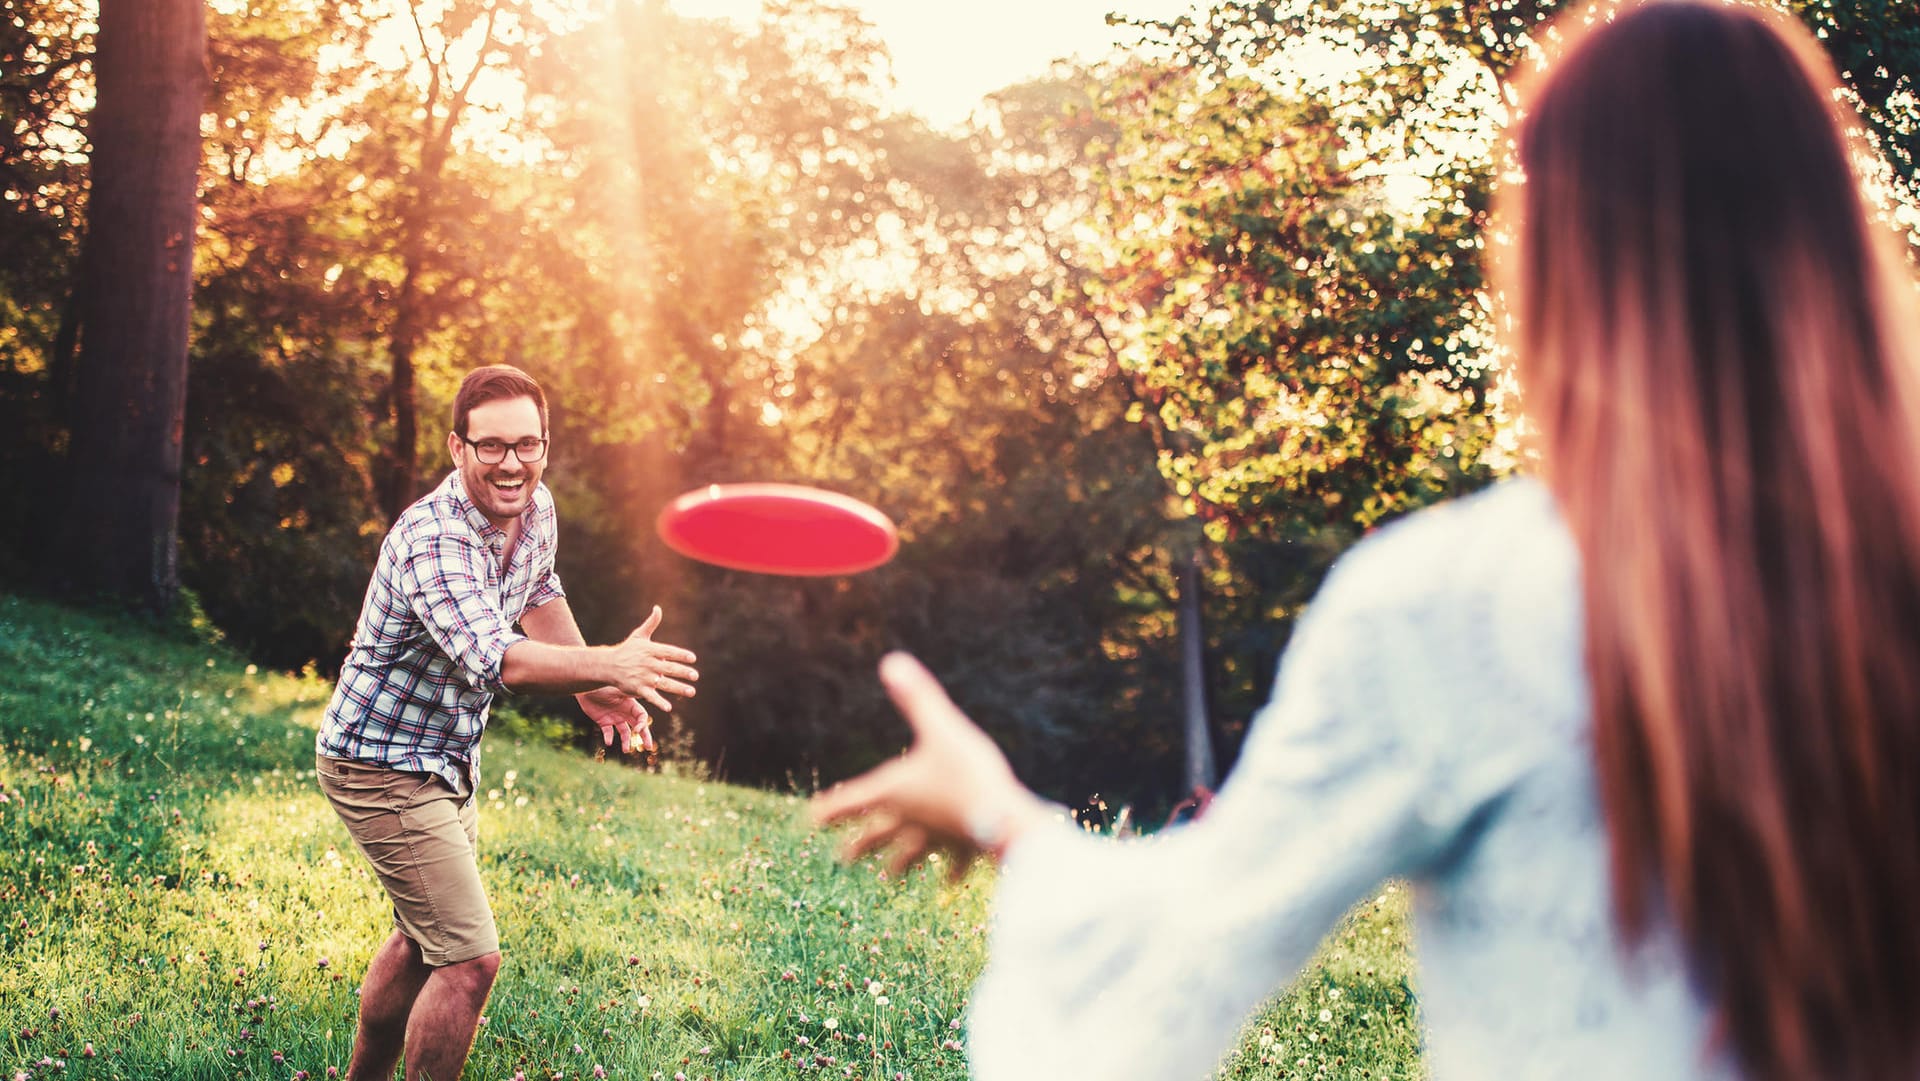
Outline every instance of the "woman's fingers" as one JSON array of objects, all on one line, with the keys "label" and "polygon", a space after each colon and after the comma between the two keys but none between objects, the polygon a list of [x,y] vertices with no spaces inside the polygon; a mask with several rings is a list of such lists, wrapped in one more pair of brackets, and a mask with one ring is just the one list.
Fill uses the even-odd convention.
[{"label": "woman's fingers", "polygon": [[951,851],[947,875],[949,883],[957,885],[965,876],[967,872],[973,864],[978,854],[976,850],[970,848],[961,850]]},{"label": "woman's fingers", "polygon": [[897,651],[884,656],[879,667],[880,678],[895,706],[913,729],[917,738],[925,738],[945,727],[970,724],[930,671],[909,654]]},{"label": "woman's fingers", "polygon": [[816,823],[830,825],[850,817],[866,813],[870,808],[884,803],[899,765],[897,760],[841,783],[815,796],[811,802],[810,812]]},{"label": "woman's fingers", "polygon": [[843,862],[851,863],[872,852],[889,844],[907,828],[898,818],[888,815],[878,816],[868,822],[867,827],[842,847],[840,857]]},{"label": "woman's fingers", "polygon": [[894,839],[894,850],[888,862],[888,872],[896,877],[904,873],[925,854],[928,848],[928,837],[925,831],[913,826],[903,826],[896,831]]}]

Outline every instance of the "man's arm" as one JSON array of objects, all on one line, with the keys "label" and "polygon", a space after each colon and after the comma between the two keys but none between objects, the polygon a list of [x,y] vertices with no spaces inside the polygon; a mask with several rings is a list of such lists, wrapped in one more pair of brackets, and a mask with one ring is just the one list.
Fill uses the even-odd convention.
[{"label": "man's arm", "polygon": [[[632,752],[637,741],[641,749],[651,752],[656,749],[648,715],[634,697],[611,685],[604,685],[575,695],[580,708],[601,731],[603,744],[612,746],[617,735],[622,753]],[[548,602],[524,612],[520,621],[522,629],[533,642],[575,648],[585,648],[585,640],[563,595],[557,596]]]},{"label": "man's arm", "polygon": [[509,645],[501,664],[501,682],[516,692],[580,694],[608,686],[644,699],[664,710],[672,709],[665,693],[688,698],[694,694],[693,682],[698,680],[694,653],[683,648],[651,640],[663,614],[657,605],[644,623],[622,642],[612,646],[587,646],[563,597],[522,614],[521,625],[529,637]]},{"label": "man's arm", "polygon": [[585,647],[587,643],[564,596],[559,596],[550,601],[525,611],[520,618],[520,627],[529,638],[539,642],[562,646]]}]

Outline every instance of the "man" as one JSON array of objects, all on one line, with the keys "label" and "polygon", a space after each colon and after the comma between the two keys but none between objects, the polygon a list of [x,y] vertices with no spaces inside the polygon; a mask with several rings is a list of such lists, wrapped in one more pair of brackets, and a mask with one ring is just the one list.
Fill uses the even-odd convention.
[{"label": "man", "polygon": [[497,932],[476,862],[479,743],[493,695],[505,692],[573,693],[608,745],[618,736],[622,752],[655,746],[639,696],[664,711],[672,707],[665,694],[691,696],[698,676],[692,652],[650,639],[662,616],[658,606],[623,643],[607,647],[586,646],[554,571],[557,521],[551,495],[540,482],[549,446],[545,395],[535,381],[516,368],[498,364],[470,372],[456,396],[447,447],[455,468],[441,485],[398,517],[383,544],[352,643],[316,742],[318,781],[393,902],[396,929],[371,962],[362,988],[360,1023],[348,1076],[357,1081],[387,1081],[405,1046],[407,1080],[451,1081],[459,1075],[501,960]]}]

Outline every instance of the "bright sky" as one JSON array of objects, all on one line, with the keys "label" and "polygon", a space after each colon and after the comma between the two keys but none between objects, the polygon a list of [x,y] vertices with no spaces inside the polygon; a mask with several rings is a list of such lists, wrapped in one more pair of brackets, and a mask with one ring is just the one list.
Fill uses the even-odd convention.
[{"label": "bright sky", "polygon": [[[1132,42],[1122,28],[1109,28],[1104,21],[1109,10],[1136,17],[1170,18],[1189,11],[1193,0],[971,0],[952,4],[939,0],[840,0],[865,15],[892,56],[898,106],[918,113],[941,128],[960,124],[992,91],[1044,74],[1053,60],[1066,57],[1103,58],[1117,41]],[[761,10],[760,0],[682,0],[673,7],[684,14],[754,20]]]}]

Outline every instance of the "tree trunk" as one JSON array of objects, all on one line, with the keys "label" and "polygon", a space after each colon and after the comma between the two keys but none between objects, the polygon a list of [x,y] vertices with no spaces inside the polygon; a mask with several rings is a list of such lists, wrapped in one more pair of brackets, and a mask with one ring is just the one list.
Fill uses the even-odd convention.
[{"label": "tree trunk", "polygon": [[178,590],[177,530],[202,114],[208,79],[205,58],[205,12],[202,0],[101,0],[95,62],[98,95],[88,123],[92,148],[86,237],[82,249],[78,300],[80,340],[77,354],[68,499],[56,554],[71,584],[87,592],[113,595],[161,612],[171,607]]},{"label": "tree trunk", "polygon": [[1182,665],[1184,727],[1186,740],[1186,785],[1189,791],[1215,789],[1216,767],[1209,727],[1204,662],[1204,629],[1202,620],[1200,558],[1196,550],[1182,557],[1179,569],[1178,623]]},{"label": "tree trunk", "polygon": [[390,524],[418,497],[417,428],[417,398],[413,357],[420,337],[418,309],[423,302],[415,288],[419,260],[423,258],[409,243],[406,274],[396,304],[399,311],[390,340],[391,371],[388,400],[389,413],[394,425],[394,433],[382,495],[384,512]]}]

